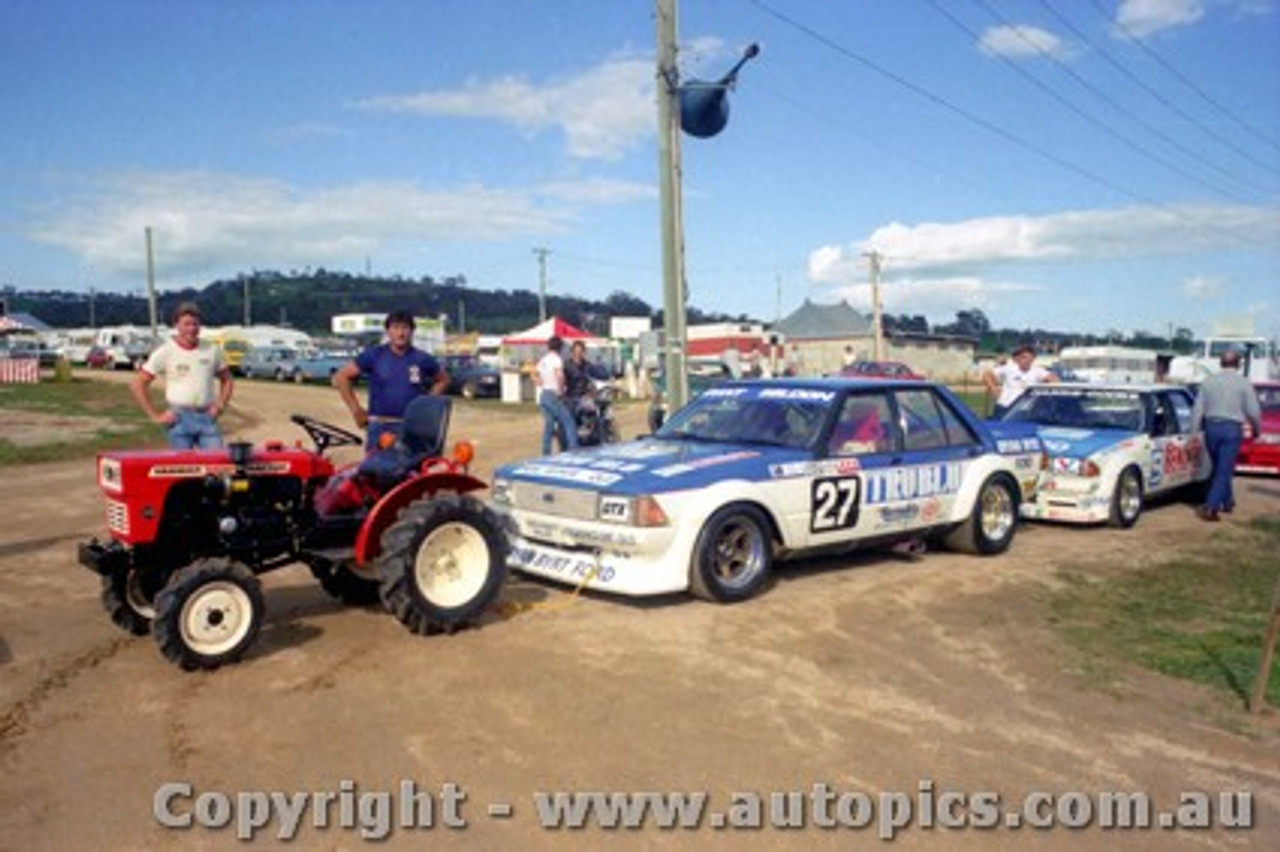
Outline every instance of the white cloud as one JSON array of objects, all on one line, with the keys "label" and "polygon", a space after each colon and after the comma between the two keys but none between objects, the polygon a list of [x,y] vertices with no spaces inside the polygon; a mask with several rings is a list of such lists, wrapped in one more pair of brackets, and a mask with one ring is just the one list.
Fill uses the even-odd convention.
[{"label": "white cloud", "polygon": [[1187,298],[1194,301],[1213,301],[1220,297],[1224,290],[1223,280],[1205,276],[1195,276],[1184,281],[1181,286],[1181,292]]},{"label": "white cloud", "polygon": [[929,270],[936,274],[972,274],[976,269],[1026,262],[1078,263],[1189,253],[1227,247],[1237,250],[1254,246],[1265,248],[1280,242],[1280,211],[1273,208],[1208,204],[1065,212],[1038,217],[1021,216],[989,217],[950,223],[923,223],[915,226],[893,223],[878,228],[864,240],[847,247],[826,246],[815,250],[810,257],[810,276],[819,282],[837,282],[842,271],[862,264],[861,254],[875,249],[886,258],[886,266],[898,270]]},{"label": "white cloud", "polygon": [[543,184],[539,188],[539,192],[547,197],[567,201],[589,203],[599,205],[652,200],[658,198],[658,189],[655,185],[610,179],[591,179],[580,181],[560,181]]},{"label": "white cloud", "polygon": [[431,91],[408,95],[384,95],[361,100],[357,107],[387,112],[488,119],[509,123],[530,134],[553,128],[564,132],[571,156],[583,159],[616,159],[656,130],[653,59],[637,57],[614,57],[578,74],[537,85],[517,76],[471,81],[459,89]]},{"label": "white cloud", "polygon": [[[895,314],[924,314],[935,317],[947,316],[961,310],[986,307],[998,297],[1022,293],[1033,293],[1044,289],[1037,285],[1008,281],[987,281],[977,277],[961,277],[947,278],[896,279],[881,286],[881,301],[884,312]],[[843,300],[859,310],[869,313],[872,305],[871,287],[869,283],[843,285],[832,290],[830,296],[834,299]],[[865,282],[867,277],[865,267],[862,277]]]},{"label": "white cloud", "polygon": [[1115,33],[1120,38],[1136,37],[1143,38],[1158,32],[1176,27],[1188,26],[1199,20],[1205,13],[1204,0],[1123,0],[1117,10],[1115,20],[1117,26]]},{"label": "white cloud", "polygon": [[[351,264],[372,253],[382,254],[432,242],[489,241],[557,233],[574,220],[573,208],[545,205],[535,193],[494,189],[476,185],[430,190],[409,182],[361,182],[315,190],[302,190],[279,181],[208,173],[177,173],[157,175],[118,175],[100,181],[44,213],[30,238],[67,249],[102,274],[137,277],[145,268],[143,231],[149,226],[153,232],[158,266],[171,281],[256,267]],[[579,198],[600,201],[604,195],[598,190],[579,194]],[[567,184],[559,192],[562,198],[571,195]]]},{"label": "white cloud", "polygon": [[1033,26],[1019,25],[991,27],[985,30],[979,43],[979,50],[988,55],[1016,58],[1045,55],[1060,59],[1067,59],[1071,53],[1057,36],[1047,31]]}]

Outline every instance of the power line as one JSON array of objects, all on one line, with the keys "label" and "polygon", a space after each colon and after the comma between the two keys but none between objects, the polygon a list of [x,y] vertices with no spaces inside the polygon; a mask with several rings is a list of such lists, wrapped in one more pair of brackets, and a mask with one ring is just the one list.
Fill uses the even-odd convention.
[{"label": "power line", "polygon": [[[747,0],[761,11],[841,56],[862,66],[956,115],[968,122],[1012,144],[1112,192],[1161,210],[1170,215],[1198,226],[1203,226],[1203,221],[1189,216],[1181,210],[1162,203],[1153,198],[1122,186],[1102,175],[1052,152],[987,119],[977,115],[868,58],[859,54],[790,16],[775,9],[761,0]],[[1248,234],[1228,231],[1221,231],[1234,240],[1272,249],[1271,243],[1251,238]]]},{"label": "power line", "polygon": [[1207,136],[1251,163],[1273,173],[1280,174],[1280,170],[1273,164],[1257,158],[1250,152],[1216,131],[1213,127],[1200,121],[1168,98],[1129,69],[1102,46],[1094,42],[1059,11],[1047,0],[1041,0],[1041,4],[1051,16],[1111,66],[1140,88],[1148,95]]},{"label": "power line", "polygon": [[1144,40],[1118,21],[1113,19],[1107,11],[1099,5],[1098,0],[1089,0],[1097,13],[1123,33],[1141,50],[1167,71],[1178,79],[1226,118],[1248,133],[1272,148],[1280,152],[1280,144],[1263,134],[1247,122],[1240,118],[1214,98],[1203,90],[1193,81],[1181,72],[1147,44]]},{"label": "power line", "polygon": [[[1193,175],[1149,148],[1133,140],[1104,121],[1092,115],[1002,53],[995,53],[998,59],[1039,90],[1103,133],[1165,169],[1214,193],[1228,196],[1238,201],[1247,203],[1250,199]],[[1049,54],[983,0],[973,0],[1032,48],[1056,62]],[[940,14],[977,43],[981,41],[982,36],[969,27],[937,0],[929,0],[930,5]],[[1124,114],[1125,109],[1061,63],[1056,63],[1082,86]],[[1148,130],[1165,137],[1152,127],[1143,124]],[[1193,152],[1188,152],[1197,159],[1203,160]],[[1130,114],[1131,119],[1143,123]]]}]

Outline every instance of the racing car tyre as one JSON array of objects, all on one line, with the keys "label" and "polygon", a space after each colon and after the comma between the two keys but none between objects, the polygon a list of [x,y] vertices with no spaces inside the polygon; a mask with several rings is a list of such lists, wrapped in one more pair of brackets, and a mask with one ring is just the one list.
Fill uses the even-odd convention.
[{"label": "racing car tyre", "polygon": [[1110,505],[1109,524],[1114,527],[1127,529],[1135,525],[1142,511],[1143,503],[1143,490],[1141,477],[1137,469],[1131,466],[1121,471],[1117,478]]},{"label": "racing car tyre", "polygon": [[377,568],[381,581],[380,593],[385,608],[412,632],[420,635],[455,631],[475,621],[496,599],[508,574],[507,560],[509,544],[496,515],[475,497],[453,494],[438,494],[410,503],[382,536]]},{"label": "racing car tyre", "polygon": [[115,571],[108,576],[102,577],[101,603],[115,625],[136,636],[143,636],[149,633],[156,614],[152,601],[148,599],[136,571]]},{"label": "racing car tyre", "polygon": [[730,504],[715,512],[702,528],[695,544],[690,572],[690,591],[699,598],[722,603],[731,603],[744,600],[758,593],[770,579],[772,560],[772,546],[769,521],[760,509],[746,504]]},{"label": "racing car tyre", "polygon": [[1018,492],[1016,486],[1008,476],[997,474],[988,478],[981,486],[969,517],[945,536],[944,543],[950,550],[979,555],[992,555],[1001,553],[1009,547],[1015,532],[1018,516]]},{"label": "racing car tyre", "polygon": [[313,575],[328,594],[346,604],[354,606],[365,606],[378,602],[380,597],[380,581],[375,574],[367,576],[357,571],[348,563],[336,563],[322,558],[314,558],[307,564]]},{"label": "racing car tyre", "polygon": [[153,626],[156,639],[164,656],[185,670],[212,669],[238,661],[252,642],[261,627],[265,606],[260,582],[247,566],[223,557],[212,557],[198,560],[176,572],[165,587],[156,595],[156,618]]}]

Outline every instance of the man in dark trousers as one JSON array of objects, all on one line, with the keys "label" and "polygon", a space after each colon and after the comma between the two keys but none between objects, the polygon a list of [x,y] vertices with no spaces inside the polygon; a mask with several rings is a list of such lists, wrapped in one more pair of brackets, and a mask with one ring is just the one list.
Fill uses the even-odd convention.
[{"label": "man in dark trousers", "polygon": [[1243,439],[1243,429],[1246,422],[1251,426],[1255,435],[1261,433],[1261,413],[1256,391],[1250,381],[1239,373],[1240,353],[1230,349],[1220,356],[1221,371],[1208,377],[1201,387],[1192,410],[1192,432],[1204,430],[1206,449],[1214,465],[1206,502],[1196,512],[1205,521],[1218,521],[1220,512],[1230,512],[1234,507],[1232,480],[1234,467]]}]

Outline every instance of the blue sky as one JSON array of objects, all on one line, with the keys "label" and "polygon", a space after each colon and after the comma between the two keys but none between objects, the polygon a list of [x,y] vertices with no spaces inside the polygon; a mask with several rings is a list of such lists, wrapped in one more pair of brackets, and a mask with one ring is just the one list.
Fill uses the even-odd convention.
[{"label": "blue sky", "polygon": [[[1280,335],[1280,9],[1270,0],[680,0],[678,23],[683,78],[717,78],[755,41],[763,50],[741,73],[724,134],[682,141],[689,301],[700,308],[772,320],[808,300],[869,306],[867,251],[882,253],[885,310],[947,321],[960,309],[980,307],[997,326],[1166,332],[1172,324],[1208,334],[1216,322],[1250,318],[1259,332]],[[662,306],[653,0],[5,0],[0,12],[0,283],[30,289],[142,291],[145,280],[144,228],[153,228],[159,288],[197,287],[251,269],[330,268],[418,278],[464,274],[476,289],[538,289],[537,247],[547,248],[548,291],[600,299],[620,290]]]}]

